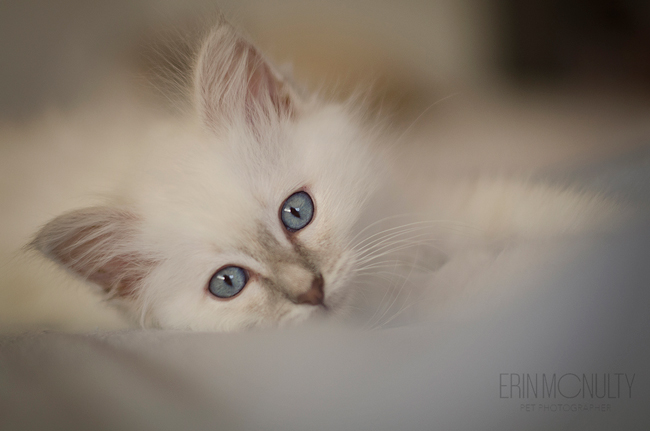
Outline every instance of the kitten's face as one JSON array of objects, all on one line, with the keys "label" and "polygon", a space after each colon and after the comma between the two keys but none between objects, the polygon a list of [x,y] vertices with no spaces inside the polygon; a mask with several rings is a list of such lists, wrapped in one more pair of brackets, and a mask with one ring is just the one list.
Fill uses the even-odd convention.
[{"label": "kitten's face", "polygon": [[340,106],[301,100],[249,43],[238,37],[228,25],[222,25],[208,37],[197,63],[195,79],[196,99],[202,130],[172,137],[143,171],[120,207],[98,207],[66,214],[49,223],[37,236],[35,245],[54,260],[104,288],[129,311],[150,324],[166,327],[212,330],[229,330],[301,321],[313,315],[335,313],[347,298],[355,261],[350,242],[351,228],[370,189],[371,158],[365,146],[369,138]]},{"label": "kitten's face", "polygon": [[[140,195],[133,199],[141,204],[140,212],[144,221],[143,242],[165,251],[164,261],[154,266],[142,288],[154,320],[167,325],[200,329],[230,329],[303,320],[312,315],[336,312],[349,294],[349,283],[354,261],[349,242],[351,229],[368,190],[368,156],[362,148],[350,151],[364,136],[335,108],[317,109],[285,124],[264,145],[276,146],[274,151],[246,152],[260,143],[246,135],[232,130],[226,138],[211,134],[198,144],[196,139],[183,146],[183,154],[172,153],[159,171],[138,188]],[[164,174],[174,176],[167,181],[159,181]],[[223,268],[225,273],[214,277]]]}]

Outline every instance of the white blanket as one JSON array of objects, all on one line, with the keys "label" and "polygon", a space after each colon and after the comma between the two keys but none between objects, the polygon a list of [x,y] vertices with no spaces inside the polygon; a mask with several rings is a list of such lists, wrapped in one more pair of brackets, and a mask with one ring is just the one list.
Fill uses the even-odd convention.
[{"label": "white blanket", "polygon": [[46,333],[3,337],[0,342],[0,430],[74,430],[78,429],[109,430],[434,430],[509,429],[646,430],[650,424],[650,364],[650,312],[650,271],[647,264],[650,253],[650,223],[640,222],[617,234],[517,250],[516,255],[538,255],[540,264],[514,282],[521,294],[510,295],[479,317],[443,315],[431,322],[371,331],[321,326],[231,334],[184,333],[142,330],[81,335]]}]

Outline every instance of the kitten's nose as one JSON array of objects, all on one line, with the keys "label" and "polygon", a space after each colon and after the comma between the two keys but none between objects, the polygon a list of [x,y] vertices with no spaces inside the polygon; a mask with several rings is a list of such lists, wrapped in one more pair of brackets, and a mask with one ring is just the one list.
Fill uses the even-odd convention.
[{"label": "kitten's nose", "polygon": [[299,304],[323,305],[324,294],[323,289],[324,281],[322,275],[319,275],[313,279],[312,284],[309,290],[305,292],[298,295],[295,301]]}]

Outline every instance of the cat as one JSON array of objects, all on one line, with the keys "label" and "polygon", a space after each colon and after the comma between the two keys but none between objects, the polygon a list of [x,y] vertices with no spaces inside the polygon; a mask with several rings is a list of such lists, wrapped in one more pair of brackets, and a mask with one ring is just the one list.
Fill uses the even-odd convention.
[{"label": "cat", "polygon": [[[282,326],[318,319],[350,315],[371,327],[438,312],[454,302],[467,311],[467,298],[473,297],[496,259],[522,241],[536,241],[598,229],[625,219],[620,204],[600,194],[515,175],[478,173],[461,167],[473,158],[463,150],[429,145],[435,134],[424,129],[424,143],[404,143],[408,133],[393,134],[382,120],[371,119],[358,101],[333,102],[301,90],[230,24],[222,21],[206,36],[192,67],[192,110],[138,135],[143,148],[128,154],[137,156],[130,169],[119,172],[118,188],[101,204],[64,213],[43,226],[30,245],[89,285],[98,286],[103,297],[140,326],[196,330],[225,331]],[[483,151],[501,155],[510,150],[486,145]],[[489,296],[502,297],[492,290]]]},{"label": "cat", "polygon": [[155,143],[144,166],[139,166],[127,190],[104,205],[78,209],[56,217],[39,231],[31,245],[70,272],[101,288],[106,297],[145,326],[182,329],[227,331],[299,322],[316,315],[335,314],[346,305],[355,259],[350,233],[373,186],[377,159],[369,144],[377,139],[378,128],[363,126],[362,114],[350,105],[327,102],[302,94],[246,39],[225,21],[209,32],[196,59],[193,74],[194,115],[179,122],[174,131]]}]

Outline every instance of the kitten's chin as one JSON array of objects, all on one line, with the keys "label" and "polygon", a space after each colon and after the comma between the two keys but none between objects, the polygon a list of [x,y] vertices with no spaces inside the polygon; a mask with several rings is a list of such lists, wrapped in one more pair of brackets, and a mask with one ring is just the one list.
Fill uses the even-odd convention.
[{"label": "kitten's chin", "polygon": [[307,322],[319,322],[324,321],[331,316],[331,309],[327,306],[320,305],[316,306],[306,305],[298,305],[291,311],[285,315],[283,319],[279,322],[278,326],[281,327],[295,326],[295,325]]}]

